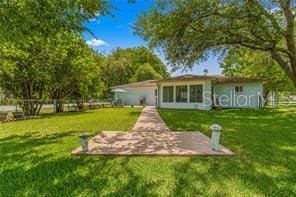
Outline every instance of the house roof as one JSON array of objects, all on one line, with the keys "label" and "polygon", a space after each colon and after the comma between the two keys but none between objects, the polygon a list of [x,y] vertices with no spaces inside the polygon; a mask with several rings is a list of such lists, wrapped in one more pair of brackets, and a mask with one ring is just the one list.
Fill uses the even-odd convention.
[{"label": "house roof", "polygon": [[156,86],[158,80],[147,80],[139,82],[138,82],[126,84],[121,85],[117,86],[110,87],[112,88],[110,89],[119,88],[124,88],[139,87],[151,87]]},{"label": "house roof", "polygon": [[178,76],[174,77],[172,77],[165,79],[157,81],[160,82],[168,82],[183,81],[204,80],[215,80],[216,78],[212,76],[199,75],[195,75],[187,74],[185,75]]},{"label": "house roof", "polygon": [[264,82],[265,80],[261,78],[253,78],[241,77],[237,77],[223,76],[221,75],[216,77],[216,82],[219,83],[223,83],[238,82]]},{"label": "house roof", "polygon": [[232,77],[220,75],[197,75],[185,74],[187,75],[183,75],[160,80],[149,80],[138,82],[116,86],[111,87],[111,89],[120,88],[124,88],[143,87],[152,87],[157,85],[157,83],[168,82],[187,81],[196,81],[209,80],[213,82],[214,83],[223,83],[242,82],[264,82],[264,79],[256,78],[236,77]]},{"label": "house roof", "polygon": [[232,77],[220,75],[195,75],[188,74],[184,75],[173,77],[166,79],[160,80],[157,82],[166,82],[185,81],[193,81],[206,80],[210,80],[217,83],[221,83],[240,82],[261,82],[265,81],[263,79],[255,78],[237,77]]}]

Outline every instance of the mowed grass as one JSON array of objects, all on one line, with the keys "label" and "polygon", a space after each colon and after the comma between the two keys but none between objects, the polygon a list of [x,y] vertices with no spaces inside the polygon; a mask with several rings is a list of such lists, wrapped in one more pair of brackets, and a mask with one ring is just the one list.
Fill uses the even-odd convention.
[{"label": "mowed grass", "polygon": [[238,155],[234,157],[124,157],[74,156],[69,153],[79,145],[78,134],[85,130],[90,131],[93,136],[102,130],[129,130],[135,122],[141,109],[135,108],[101,109],[79,113],[68,113],[57,115],[47,115],[39,119],[13,122],[0,124],[0,196],[97,196],[101,195],[114,196],[208,196],[249,196],[258,195],[281,196],[291,196],[296,194],[296,120],[296,108],[290,108],[258,110],[235,110],[215,111],[212,115],[208,112],[189,110],[159,110],[160,114],[172,130],[199,130],[209,135],[208,126],[213,123],[221,124],[225,129],[222,134],[222,144],[234,151]]},{"label": "mowed grass", "polygon": [[218,124],[222,126],[224,130],[221,136],[221,143],[232,150],[238,155],[233,158],[192,158],[183,164],[182,169],[186,172],[182,175],[183,181],[188,183],[193,192],[202,189],[207,193],[215,194],[228,195],[248,195],[289,196],[296,195],[296,107],[289,106],[277,109],[251,110],[225,110],[212,112],[188,110],[160,110],[160,114],[170,128],[175,131],[201,131],[211,137],[210,124]]}]

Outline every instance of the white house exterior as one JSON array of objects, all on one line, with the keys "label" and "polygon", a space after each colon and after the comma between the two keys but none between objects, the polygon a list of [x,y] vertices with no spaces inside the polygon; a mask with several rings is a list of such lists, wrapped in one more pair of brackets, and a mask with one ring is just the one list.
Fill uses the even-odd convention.
[{"label": "white house exterior", "polygon": [[[211,99],[212,95],[211,90],[212,85],[210,80],[206,80],[202,79],[203,80],[166,80],[160,81],[158,86],[159,96],[158,107],[162,108],[166,108],[189,109],[200,109],[209,110],[212,108],[211,103]],[[166,93],[167,89],[172,89],[173,95],[171,99],[166,98]],[[193,89],[198,90],[196,91],[201,91],[201,96],[194,98]],[[202,93],[207,94],[209,99],[204,99]]]},{"label": "white house exterior", "polygon": [[259,79],[255,79],[236,77],[213,76],[187,75],[183,75],[162,80],[151,80],[128,84],[112,87],[113,89],[118,88],[125,90],[127,92],[115,94],[115,99],[120,98],[127,105],[140,105],[142,100],[144,99],[146,105],[156,106],[160,108],[191,109],[209,110],[215,107],[224,108],[260,108],[262,104],[261,100],[263,93],[263,81]]},{"label": "white house exterior", "polygon": [[112,89],[119,88],[125,90],[126,92],[119,93],[115,93],[115,99],[120,99],[127,105],[133,105],[135,106],[140,105],[140,100],[145,99],[145,104],[149,106],[155,106],[157,105],[157,101],[155,92],[157,88],[157,80],[147,80],[147,81],[132,83],[118,86],[112,87]]}]

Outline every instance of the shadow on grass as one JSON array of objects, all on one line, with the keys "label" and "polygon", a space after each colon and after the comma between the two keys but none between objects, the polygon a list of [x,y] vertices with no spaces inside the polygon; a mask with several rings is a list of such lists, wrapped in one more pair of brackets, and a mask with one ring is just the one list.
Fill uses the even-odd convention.
[{"label": "shadow on grass", "polygon": [[[160,110],[161,115],[172,130],[199,130],[210,136],[209,125],[216,123],[221,125],[224,129],[221,136],[221,143],[239,155],[233,159],[217,158],[219,159],[207,158],[192,158],[179,164],[175,168],[176,187],[174,191],[176,196],[180,196],[188,194],[193,194],[230,195],[227,191],[235,191],[245,187],[245,191],[240,191],[244,195],[248,195],[252,193],[261,195],[272,194],[287,196],[295,195],[295,186],[294,188],[296,174],[295,170],[296,152],[295,146],[296,136],[295,124],[296,114],[270,109],[262,110],[230,110],[214,111],[211,118],[207,112],[200,111]],[[225,188],[224,193],[220,188]]]},{"label": "shadow on grass", "polygon": [[128,113],[130,114],[128,115],[133,116],[139,116],[141,113],[141,111],[132,111]]},{"label": "shadow on grass", "polygon": [[95,113],[91,110],[87,110],[89,111],[73,112],[63,112],[57,113],[41,114],[40,116],[41,120],[43,118],[56,117],[71,116],[82,115],[86,114],[84,115],[87,115]]},{"label": "shadow on grass", "polygon": [[33,158],[33,153],[37,153],[36,157],[37,157],[40,162],[40,156],[44,155],[41,153],[43,152],[42,148],[47,147],[52,144],[60,143],[63,139],[68,137],[77,135],[78,131],[70,131],[66,132],[63,132],[50,134],[41,136],[39,132],[35,132],[27,133],[23,135],[11,135],[7,137],[0,138],[0,150],[1,154],[0,156],[0,160],[3,161],[11,160],[17,162],[27,162]]},{"label": "shadow on grass", "polygon": [[[23,135],[13,135],[6,137],[0,139],[0,149],[1,153],[0,158],[2,167],[0,170],[0,196],[30,195],[55,196],[64,195],[68,196],[77,195],[87,195],[100,194],[120,196],[125,195],[147,195],[153,191],[154,183],[145,183],[144,178],[136,174],[129,165],[129,158],[125,157],[120,158],[112,157],[80,157],[70,155],[70,150],[78,145],[78,141],[75,134],[80,131],[66,131],[68,132],[57,133],[40,136],[39,132],[34,132]],[[66,140],[68,144],[64,144]]]},{"label": "shadow on grass", "polygon": [[270,111],[227,111],[215,112],[211,120],[206,112],[167,110],[161,110],[161,115],[171,128],[183,130],[201,130],[209,135],[208,124],[219,123],[226,129],[222,134],[222,143],[239,155],[233,158],[204,158],[198,157],[188,158],[172,157],[164,158],[136,157],[132,158],[126,157],[80,157],[69,155],[79,144],[77,136],[81,131],[62,131],[43,135],[42,131],[4,137],[0,139],[0,196],[21,196],[25,195],[32,196],[77,196],[82,195],[143,196],[169,195],[176,196],[192,196],[205,195],[218,196],[243,195],[247,196],[258,195],[295,196],[295,169],[296,157],[295,143],[296,139],[295,120],[295,114]]},{"label": "shadow on grass", "polygon": [[[3,184],[0,193],[2,197],[9,194],[18,195],[26,194],[27,195],[57,196],[64,195],[62,196],[91,195],[96,194],[118,196],[127,195],[131,196],[142,195],[147,195],[153,191],[154,184],[150,183],[145,183],[140,176],[136,175],[128,166],[129,159],[127,158],[116,159],[112,157],[103,157],[94,159],[90,157],[67,157],[43,162],[29,169],[21,168],[4,170],[0,175],[0,179]],[[125,178],[118,179],[115,177],[121,177],[124,176]]]},{"label": "shadow on grass", "polygon": [[[237,158],[233,159],[215,158],[217,159],[207,158],[191,158],[183,162],[175,167],[175,174],[176,182],[174,192],[174,196],[196,195],[227,196],[231,195],[230,191],[236,191],[240,188],[245,188],[239,192],[241,195],[260,194],[258,195],[275,194],[281,196],[292,196],[295,192],[290,184],[284,185],[278,184],[284,182],[292,184],[293,179],[293,175],[288,175],[282,174],[281,176],[277,176],[266,173],[263,169],[268,168],[272,169],[272,162],[269,166],[265,166],[259,161],[255,162],[248,161],[248,159],[243,159]],[[224,187],[224,191],[220,189]]]}]

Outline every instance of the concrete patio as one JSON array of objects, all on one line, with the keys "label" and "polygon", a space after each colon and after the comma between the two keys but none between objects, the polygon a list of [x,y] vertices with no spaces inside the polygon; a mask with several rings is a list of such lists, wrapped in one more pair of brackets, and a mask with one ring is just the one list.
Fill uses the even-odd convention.
[{"label": "concrete patio", "polygon": [[81,146],[72,152],[72,154],[83,155],[87,154],[90,155],[154,155],[167,156],[171,155],[180,156],[192,156],[196,155],[211,156],[230,156],[235,154],[230,150],[221,145],[221,151],[214,151],[211,149],[210,138],[203,134],[197,131],[191,132],[187,131],[181,132],[171,132],[159,115],[157,111],[154,107],[145,107],[142,112],[131,132],[113,131],[105,131],[100,133],[89,141],[89,152],[82,152]]}]

